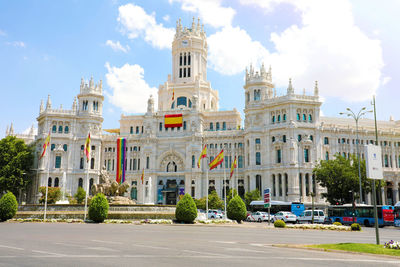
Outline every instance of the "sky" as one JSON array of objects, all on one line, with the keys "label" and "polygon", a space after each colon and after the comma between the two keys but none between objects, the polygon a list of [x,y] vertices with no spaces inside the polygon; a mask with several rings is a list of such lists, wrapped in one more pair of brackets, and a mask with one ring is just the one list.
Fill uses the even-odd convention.
[{"label": "sky", "polygon": [[376,94],[377,116],[379,120],[400,119],[400,109],[397,105],[400,98],[400,76],[398,72],[400,65],[400,29],[397,11],[400,7],[400,1],[392,0],[379,1],[369,0],[145,0],[130,1],[116,0],[22,1],[0,1],[0,137],[4,137],[7,126],[12,122],[16,133],[26,132],[33,125],[37,127],[36,119],[39,114],[40,102],[50,94],[53,108],[71,109],[74,97],[79,93],[81,77],[88,81],[92,75],[96,84],[102,79],[105,98],[103,109],[103,128],[118,128],[121,115],[145,113],[147,100],[150,94],[156,95],[159,85],[164,83],[171,72],[171,45],[175,30],[176,20],[181,18],[183,26],[191,27],[193,17],[201,19],[208,37],[208,78],[213,88],[219,91],[221,110],[238,109],[243,115],[244,101],[244,78],[245,68],[252,64],[258,68],[262,63],[272,68],[272,78],[279,96],[285,94],[290,77],[296,93],[313,94],[314,82],[318,80],[320,95],[324,103],[321,108],[323,116],[337,117],[348,107],[356,112],[365,106],[370,109],[372,96]]}]

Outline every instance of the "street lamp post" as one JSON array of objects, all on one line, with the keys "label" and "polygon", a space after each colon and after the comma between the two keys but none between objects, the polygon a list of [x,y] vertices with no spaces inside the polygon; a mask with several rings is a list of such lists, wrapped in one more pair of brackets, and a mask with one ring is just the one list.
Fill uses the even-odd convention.
[{"label": "street lamp post", "polygon": [[349,108],[345,109],[348,110],[345,112],[341,112],[338,114],[343,115],[348,115],[346,116],[351,117],[355,120],[356,124],[356,146],[358,162],[358,170],[360,193],[359,203],[363,203],[362,191],[361,174],[360,164],[359,145],[358,126],[358,122],[360,118],[368,112],[372,112],[370,111],[366,111],[366,107],[364,107],[356,114]]}]

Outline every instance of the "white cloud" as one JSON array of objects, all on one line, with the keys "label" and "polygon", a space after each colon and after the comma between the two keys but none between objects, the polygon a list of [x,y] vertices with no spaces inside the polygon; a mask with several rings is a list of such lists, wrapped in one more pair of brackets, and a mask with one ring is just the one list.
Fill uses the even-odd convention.
[{"label": "white cloud", "polygon": [[245,30],[241,29],[238,27],[224,27],[222,30],[208,37],[209,51],[209,59],[211,68],[212,68],[220,73],[228,75],[233,75],[242,72],[245,67],[252,63],[260,64],[262,58],[268,57],[268,51],[263,47],[261,43],[252,40]]},{"label": "white cloud", "polygon": [[153,87],[150,87],[144,79],[144,69],[140,66],[136,64],[134,65],[126,64],[119,68],[112,66],[108,62],[104,65],[107,69],[106,80],[108,85],[112,90],[111,94],[106,93],[111,103],[120,108],[127,113],[144,113],[147,109],[147,101],[150,95],[153,95],[156,104],[157,102],[157,88]]},{"label": "white cloud", "polygon": [[111,40],[107,40],[106,43],[106,45],[110,47],[115,51],[120,51],[126,53],[130,50],[129,44],[128,46],[127,44],[124,48],[123,44],[122,46],[119,41],[115,42]]},{"label": "white cloud", "polygon": [[[32,125],[32,126],[24,130],[22,133],[23,134],[27,135],[33,133],[35,135],[37,135],[38,129],[36,128]],[[30,131],[34,130],[33,131],[33,132]]]},{"label": "white cloud", "polygon": [[150,43],[154,47],[160,49],[170,49],[173,38],[175,33],[175,29],[171,28],[165,28],[162,23],[157,23],[155,17],[155,13],[147,14],[145,10],[141,7],[133,4],[127,4],[119,7],[119,15],[118,20],[121,24],[122,27],[121,30],[124,34],[127,34],[128,38],[133,39],[142,36],[146,42]]},{"label": "white cloud", "polygon": [[289,76],[293,78],[294,88],[307,88],[312,91],[314,80],[319,80],[320,94],[325,97],[337,97],[349,101],[363,101],[369,99],[388,78],[384,79],[381,72],[384,65],[380,41],[371,39],[355,25],[350,3],[346,0],[319,1],[315,0],[251,0],[242,2],[242,4],[252,4],[259,8],[263,8],[270,13],[276,5],[284,3],[293,5],[300,15],[302,20],[301,26],[293,25],[281,32],[273,32],[269,37],[274,46],[275,51],[269,51],[258,42],[253,40],[245,31],[237,27],[227,26],[209,37],[210,64],[212,68],[223,74],[237,74],[244,70],[247,61],[259,62],[264,61],[267,65],[271,64],[274,82],[278,87],[287,85]]},{"label": "white cloud", "polygon": [[170,20],[170,16],[169,15],[165,15],[164,17],[163,15],[163,20],[167,22],[171,21]]},{"label": "white cloud", "polygon": [[6,44],[11,46],[25,48],[26,46],[26,44],[24,42],[20,41],[14,41],[12,42],[6,42]]},{"label": "white cloud", "polygon": [[225,7],[221,6],[222,0],[169,0],[170,3],[176,2],[181,3],[181,8],[183,11],[187,11],[198,14],[204,23],[216,28],[227,26],[231,26],[233,18],[236,12],[233,8],[229,7]]}]

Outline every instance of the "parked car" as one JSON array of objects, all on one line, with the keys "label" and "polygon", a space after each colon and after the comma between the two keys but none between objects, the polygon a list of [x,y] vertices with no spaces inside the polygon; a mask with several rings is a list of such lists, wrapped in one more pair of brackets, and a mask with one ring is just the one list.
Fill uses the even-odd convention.
[{"label": "parked car", "polygon": [[291,212],[281,211],[275,214],[273,219],[272,222],[275,222],[277,220],[282,220],[286,223],[287,222],[296,223],[297,221],[297,216]]},{"label": "parked car", "polygon": [[213,210],[212,209],[208,210],[208,219],[222,219],[224,217],[221,211],[217,210]]},{"label": "parked car", "polygon": [[[255,222],[253,221],[259,222],[268,221],[268,213],[264,212],[257,211],[252,213],[247,216],[246,221]],[[272,216],[271,214],[271,218],[272,220]]]},{"label": "parked car", "polygon": [[[297,219],[299,223],[311,223],[312,221],[312,210],[306,210],[301,213],[301,214]],[[323,211],[321,210],[314,210],[314,223],[319,223],[323,224],[325,221],[326,217]]]}]

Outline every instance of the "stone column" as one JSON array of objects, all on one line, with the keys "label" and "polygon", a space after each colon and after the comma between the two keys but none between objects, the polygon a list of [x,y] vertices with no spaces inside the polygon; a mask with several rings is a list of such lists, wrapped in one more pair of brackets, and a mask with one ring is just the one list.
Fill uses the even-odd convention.
[{"label": "stone column", "polygon": [[395,205],[397,203],[398,199],[398,189],[395,187],[392,188],[393,201],[393,205]]},{"label": "stone column", "polygon": [[386,205],[387,201],[386,196],[386,186],[382,188],[381,189],[381,195],[382,201],[382,205]]}]

